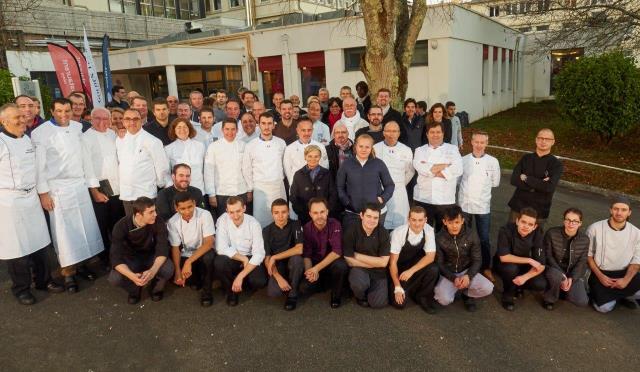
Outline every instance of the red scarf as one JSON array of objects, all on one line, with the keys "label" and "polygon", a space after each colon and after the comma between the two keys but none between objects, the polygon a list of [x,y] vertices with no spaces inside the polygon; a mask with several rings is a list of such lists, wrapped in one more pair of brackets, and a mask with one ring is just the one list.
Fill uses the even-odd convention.
[{"label": "red scarf", "polygon": [[333,113],[329,113],[328,119],[329,123],[330,131],[330,133],[333,129],[334,124],[341,119],[342,113],[343,112],[340,112],[336,115],[331,114]]}]

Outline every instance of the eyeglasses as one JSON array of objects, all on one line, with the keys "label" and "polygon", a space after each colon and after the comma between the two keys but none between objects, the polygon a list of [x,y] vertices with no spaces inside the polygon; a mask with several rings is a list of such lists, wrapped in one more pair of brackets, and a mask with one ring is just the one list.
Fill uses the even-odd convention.
[{"label": "eyeglasses", "polygon": [[581,224],[581,221],[579,220],[564,219],[564,222],[571,225]]},{"label": "eyeglasses", "polygon": [[123,121],[128,122],[137,122],[141,121],[141,118],[123,118]]},{"label": "eyeglasses", "polygon": [[542,141],[546,141],[551,142],[556,140],[553,138],[540,137],[536,137],[536,139]]}]

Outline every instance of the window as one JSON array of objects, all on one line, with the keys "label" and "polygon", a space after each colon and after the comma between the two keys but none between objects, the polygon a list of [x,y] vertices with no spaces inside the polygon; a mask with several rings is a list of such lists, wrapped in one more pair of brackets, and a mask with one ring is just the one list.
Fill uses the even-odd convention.
[{"label": "window", "polygon": [[153,0],[153,15],[156,17],[165,17],[165,15],[164,0]]},{"label": "window", "polygon": [[324,55],[323,50],[318,52],[298,53],[297,56],[298,64],[301,74],[302,102],[306,102],[309,96],[318,94],[318,90],[322,87],[326,86],[326,79]]},{"label": "window", "polygon": [[237,7],[244,5],[243,2],[243,0],[230,0],[230,8]]},{"label": "window", "polygon": [[236,92],[238,88],[242,85],[242,75],[241,66],[210,66],[203,68],[193,68],[185,66],[176,68],[176,76],[178,84],[179,98],[187,98],[191,90],[199,89],[207,95],[218,89],[223,88],[230,92]]},{"label": "window", "polygon": [[108,3],[109,11],[115,13],[123,13],[124,9],[123,0],[108,0]]},{"label": "window", "polygon": [[523,28],[519,28],[518,31],[520,31],[522,33],[526,33],[531,31],[533,29],[530,27],[521,27]]},{"label": "window", "polygon": [[584,54],[584,48],[574,48],[576,49],[571,49],[555,50],[551,51],[551,56],[550,93],[552,96],[555,92],[555,78],[566,64],[572,62],[581,58]]},{"label": "window", "polygon": [[500,8],[499,6],[492,6],[490,7],[489,8],[489,16],[491,17],[495,17],[499,16],[499,12]]},{"label": "window", "polygon": [[505,12],[506,15],[510,15],[512,14],[511,5],[512,4],[506,4],[504,8]]},{"label": "window", "polygon": [[428,40],[420,40],[416,42],[414,52],[411,64],[411,66],[428,66]]},{"label": "window", "polygon": [[124,0],[123,4],[124,6],[124,13],[126,14],[130,14],[134,15],[137,14],[136,7],[136,1],[134,0]]},{"label": "window", "polygon": [[481,69],[482,75],[482,95],[484,96],[486,93],[487,80],[486,76],[487,76],[488,56],[488,45],[483,45],[482,66],[482,71]]},{"label": "window", "polygon": [[538,26],[537,26],[536,30],[539,31],[545,31],[549,30],[549,25],[540,25]]},{"label": "window", "polygon": [[343,50],[344,54],[344,71],[360,71],[360,64],[363,57],[365,53],[365,47],[358,47],[356,48],[349,48]]}]

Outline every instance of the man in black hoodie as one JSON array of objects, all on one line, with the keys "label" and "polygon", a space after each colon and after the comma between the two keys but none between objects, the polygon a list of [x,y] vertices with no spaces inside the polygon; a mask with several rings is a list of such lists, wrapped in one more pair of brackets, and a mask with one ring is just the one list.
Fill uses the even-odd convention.
[{"label": "man in black hoodie", "polygon": [[441,276],[435,290],[435,300],[445,307],[453,302],[458,291],[463,291],[462,296],[466,310],[473,312],[477,309],[474,298],[479,298],[491,295],[493,288],[493,284],[479,272],[482,264],[481,248],[479,239],[472,229],[465,228],[463,213],[459,206],[455,205],[445,209],[443,220],[444,227],[436,236],[437,260]]}]

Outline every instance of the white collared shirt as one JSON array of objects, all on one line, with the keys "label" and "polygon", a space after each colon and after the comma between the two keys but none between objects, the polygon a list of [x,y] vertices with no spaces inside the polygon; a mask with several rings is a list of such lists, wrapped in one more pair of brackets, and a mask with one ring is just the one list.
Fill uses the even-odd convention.
[{"label": "white collared shirt", "polygon": [[471,152],[462,158],[463,172],[458,193],[458,203],[464,212],[471,214],[486,214],[490,213],[491,197],[491,191],[493,187],[498,187],[500,183],[500,168],[498,160],[490,155],[486,154],[479,158],[474,157]]},{"label": "white collared shirt", "polygon": [[260,137],[255,139],[246,145],[243,160],[242,171],[249,191],[252,191],[255,183],[268,183],[279,182],[283,180],[283,157],[286,146],[285,141],[278,137],[272,136],[271,140],[265,140]]},{"label": "white collared shirt", "polygon": [[[420,147],[415,150],[413,165],[418,174],[417,183],[414,189],[414,199],[421,202],[436,205],[442,205],[455,204],[457,180],[462,174],[462,160],[459,151],[457,147],[447,143],[444,143],[435,148],[428,144]],[[445,178],[437,177],[431,172],[431,168],[437,164],[450,164],[442,172]]]},{"label": "white collared shirt", "polygon": [[218,254],[227,256],[231,258],[238,253],[245,256],[251,256],[249,263],[257,266],[261,264],[265,257],[264,243],[260,223],[253,217],[244,213],[242,225],[236,226],[226,212],[217,219],[217,236],[216,249]]},{"label": "white collared shirt", "polygon": [[615,230],[610,227],[608,218],[594,223],[588,227],[586,233],[590,240],[588,256],[593,258],[599,269],[607,271],[625,270],[631,264],[640,264],[640,230],[635,226],[627,221],[625,227],[621,230]]},{"label": "white collared shirt", "polygon": [[207,237],[215,235],[215,228],[212,216],[209,211],[196,207],[194,211],[194,216],[188,221],[184,220],[180,214],[176,213],[171,217],[167,223],[168,235],[169,244],[173,247],[181,247],[181,257],[191,257],[196,250],[203,244],[203,239]]},{"label": "white collared shirt", "polygon": [[116,140],[117,136],[113,130],[107,128],[106,132],[100,132],[92,128],[83,133],[82,139],[88,152],[96,178],[100,181],[104,180],[108,180],[114,195],[119,195],[120,191],[119,185],[118,162],[116,150]]},{"label": "white collared shirt", "polygon": [[207,150],[205,158],[205,168],[204,172],[205,184],[205,194],[211,196],[219,195],[232,196],[243,194],[247,192],[247,186],[242,171],[243,156],[245,151],[245,143],[236,139],[232,142],[228,142],[224,137],[222,139],[211,144]]},{"label": "white collared shirt", "polygon": [[313,128],[312,139],[318,142],[324,146],[327,146],[331,140],[331,136],[329,126],[321,121],[319,120],[313,123]]},{"label": "white collared shirt", "polygon": [[283,164],[285,175],[291,185],[292,183],[294,174],[299,170],[306,165],[306,161],[304,155],[305,148],[311,145],[315,145],[319,147],[321,152],[320,166],[328,169],[329,167],[328,157],[324,146],[318,142],[312,139],[308,144],[304,144],[298,139],[287,146],[284,152]]},{"label": "white collared shirt", "polygon": [[[417,234],[410,230],[409,225],[407,224],[400,226],[392,231],[391,236],[391,242],[390,253],[399,255],[407,240],[412,245],[417,245],[421,241],[424,231],[425,241],[423,249],[424,249],[425,253],[436,252],[435,234],[433,228],[429,225],[425,223],[424,229]],[[409,233],[407,237],[407,230],[409,230]]]},{"label": "white collared shirt", "polygon": [[218,138],[214,136],[213,130],[208,131],[204,130],[201,126],[199,126],[195,128],[197,133],[195,138],[193,139],[202,143],[205,147],[205,149],[208,149],[209,145],[217,140],[218,140]]}]

